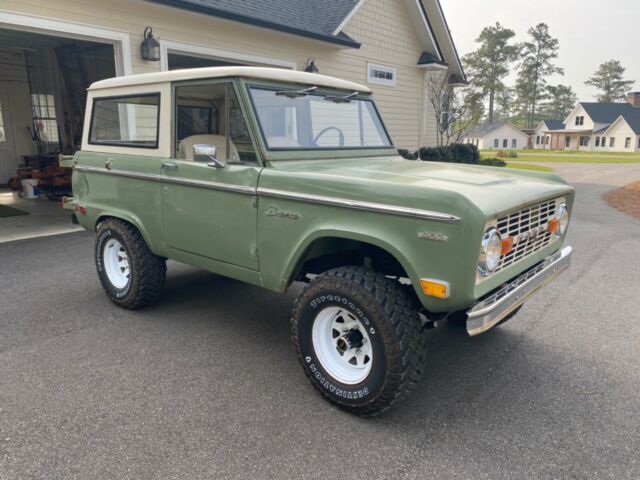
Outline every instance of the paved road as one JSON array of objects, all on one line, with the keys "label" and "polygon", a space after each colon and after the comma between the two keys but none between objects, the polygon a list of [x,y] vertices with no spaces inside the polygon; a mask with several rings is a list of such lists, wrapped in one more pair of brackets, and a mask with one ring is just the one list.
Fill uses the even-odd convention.
[{"label": "paved road", "polygon": [[0,479],[44,478],[97,479],[196,478],[379,479],[520,479],[524,478],[633,479],[640,478],[640,316],[638,309],[640,278],[640,223],[605,206],[599,198],[608,186],[582,183],[568,241],[575,246],[575,265],[555,283],[527,304],[515,321],[473,340],[451,325],[431,333],[430,365],[417,395],[383,416],[367,420],[357,419],[326,404],[308,385],[289,342],[287,319],[294,293],[283,296],[171,263],[166,293],[161,305],[133,313],[116,308],[104,297],[93,268],[91,235],[81,233],[2,244],[0,253]]}]

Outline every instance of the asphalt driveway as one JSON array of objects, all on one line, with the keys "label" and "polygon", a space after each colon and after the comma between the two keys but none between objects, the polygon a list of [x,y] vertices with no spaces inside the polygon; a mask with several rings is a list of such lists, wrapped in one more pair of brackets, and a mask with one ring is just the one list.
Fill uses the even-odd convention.
[{"label": "asphalt driveway", "polygon": [[283,296],[170,262],[166,294],[160,305],[133,313],[116,308],[103,294],[92,263],[92,235],[81,233],[0,244],[0,478],[144,479],[149,478],[421,479],[584,478],[636,479],[640,477],[640,222],[608,208],[599,197],[612,186],[595,181],[604,175],[597,175],[578,185],[578,202],[568,238],[575,249],[573,267],[527,304],[515,320],[487,334],[471,339],[452,325],[431,332],[430,364],[417,395],[380,417],[363,421],[329,406],[308,385],[289,340],[288,317],[295,291]]}]

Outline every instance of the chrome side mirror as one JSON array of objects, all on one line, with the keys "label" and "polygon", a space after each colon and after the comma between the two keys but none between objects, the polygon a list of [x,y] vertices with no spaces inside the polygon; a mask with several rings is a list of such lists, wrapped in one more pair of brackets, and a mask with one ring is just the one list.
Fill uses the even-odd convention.
[{"label": "chrome side mirror", "polygon": [[214,145],[206,144],[197,144],[193,146],[193,158],[195,162],[206,162],[208,166],[216,168],[221,168],[226,167],[227,164],[226,161],[217,159],[216,156],[216,148]]}]

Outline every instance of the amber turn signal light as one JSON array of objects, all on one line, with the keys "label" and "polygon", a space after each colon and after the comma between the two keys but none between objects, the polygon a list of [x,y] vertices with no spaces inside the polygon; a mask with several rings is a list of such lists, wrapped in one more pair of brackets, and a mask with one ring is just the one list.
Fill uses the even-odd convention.
[{"label": "amber turn signal light", "polygon": [[501,247],[501,255],[505,255],[509,253],[513,250],[513,237],[507,237],[503,239],[502,238]]},{"label": "amber turn signal light", "polygon": [[560,225],[560,223],[559,219],[555,218],[554,218],[550,220],[549,219],[548,227],[548,231],[552,233],[554,233],[559,230],[558,229]]},{"label": "amber turn signal light", "polygon": [[425,295],[434,297],[444,299],[449,297],[449,283],[439,281],[423,279],[420,282],[423,291]]}]

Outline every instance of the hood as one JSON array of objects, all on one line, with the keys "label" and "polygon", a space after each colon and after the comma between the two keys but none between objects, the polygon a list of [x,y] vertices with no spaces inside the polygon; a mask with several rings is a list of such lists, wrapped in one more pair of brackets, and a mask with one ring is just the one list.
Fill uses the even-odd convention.
[{"label": "hood", "polygon": [[489,217],[525,204],[529,204],[544,199],[571,193],[572,189],[564,180],[554,174],[501,168],[448,163],[405,160],[396,156],[351,159],[290,161],[272,162],[261,176],[260,185],[269,188],[286,189],[300,193],[305,193],[434,210],[458,215],[471,208],[479,209]]}]

